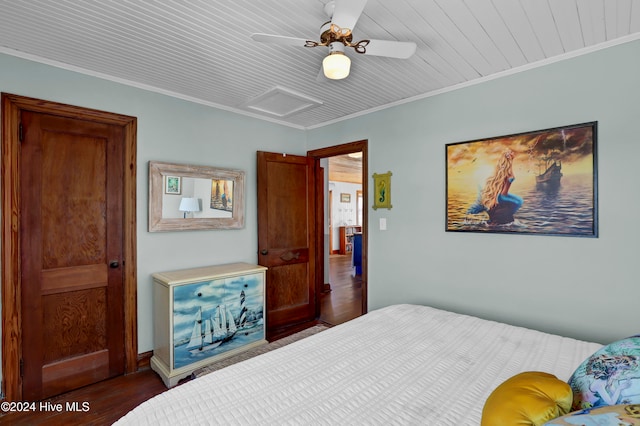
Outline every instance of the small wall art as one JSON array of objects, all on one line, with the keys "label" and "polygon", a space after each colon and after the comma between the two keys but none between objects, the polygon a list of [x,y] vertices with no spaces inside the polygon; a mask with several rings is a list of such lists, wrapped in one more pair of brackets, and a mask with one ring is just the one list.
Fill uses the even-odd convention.
[{"label": "small wall art", "polygon": [[165,194],[180,195],[181,193],[181,177],[177,176],[165,176]]},{"label": "small wall art", "polygon": [[597,237],[598,231],[597,208],[597,181],[596,156],[597,122],[585,123],[446,145],[446,231],[525,234],[589,237]]},{"label": "small wall art", "polygon": [[233,211],[234,191],[234,181],[231,179],[212,179],[211,184],[211,190],[210,207],[214,209],[231,212]]},{"label": "small wall art", "polygon": [[391,178],[392,174],[390,171],[386,173],[382,174],[373,173],[373,177],[374,185],[373,183],[374,197],[373,195],[374,200],[373,209],[376,210],[380,208],[392,209],[391,200]]}]

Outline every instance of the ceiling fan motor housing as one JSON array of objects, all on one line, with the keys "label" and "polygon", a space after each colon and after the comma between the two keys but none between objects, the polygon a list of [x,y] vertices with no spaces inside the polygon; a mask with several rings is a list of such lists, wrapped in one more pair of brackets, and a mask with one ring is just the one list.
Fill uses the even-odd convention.
[{"label": "ceiling fan motor housing", "polygon": [[346,46],[350,46],[353,39],[351,29],[341,28],[336,25],[331,23],[331,21],[328,21],[321,26],[320,45],[329,45],[332,43],[337,41],[342,43]]}]

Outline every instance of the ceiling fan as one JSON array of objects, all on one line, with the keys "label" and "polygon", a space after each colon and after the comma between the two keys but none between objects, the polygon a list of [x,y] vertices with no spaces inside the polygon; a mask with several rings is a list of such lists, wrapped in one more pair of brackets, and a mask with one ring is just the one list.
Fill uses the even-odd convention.
[{"label": "ceiling fan", "polygon": [[353,48],[356,53],[367,55],[406,59],[413,55],[416,49],[416,43],[410,42],[366,39],[354,42],[352,32],[368,0],[334,0],[326,3],[324,9],[330,20],[321,26],[320,41],[316,41],[293,37],[255,33],[251,37],[254,41],[313,48],[311,47],[325,46],[329,48],[329,54],[323,60],[322,68],[324,74],[327,78],[336,80],[346,78],[349,74],[351,61],[344,53],[346,47]]}]

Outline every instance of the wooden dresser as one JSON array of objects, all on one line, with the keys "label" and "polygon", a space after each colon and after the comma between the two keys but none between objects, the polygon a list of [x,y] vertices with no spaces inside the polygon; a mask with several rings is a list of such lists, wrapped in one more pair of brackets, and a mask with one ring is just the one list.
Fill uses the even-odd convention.
[{"label": "wooden dresser", "polygon": [[204,366],[267,342],[265,338],[265,279],[267,267],[243,263],[235,263],[200,268],[163,272],[153,274],[154,332],[154,353],[150,362],[151,368],[159,374],[167,387],[173,387],[181,380]]}]

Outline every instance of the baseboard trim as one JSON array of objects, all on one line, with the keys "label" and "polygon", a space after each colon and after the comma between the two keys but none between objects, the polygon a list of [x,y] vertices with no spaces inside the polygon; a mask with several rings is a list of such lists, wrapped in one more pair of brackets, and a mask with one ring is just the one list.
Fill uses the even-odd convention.
[{"label": "baseboard trim", "polygon": [[137,371],[142,370],[149,369],[150,367],[150,360],[153,355],[153,351],[150,351],[139,354],[138,353],[137,362]]},{"label": "baseboard trim", "polygon": [[299,323],[285,326],[281,327],[275,329],[267,330],[267,341],[271,343],[276,340],[286,337],[290,335],[319,324],[324,324],[318,320],[312,320]]}]

